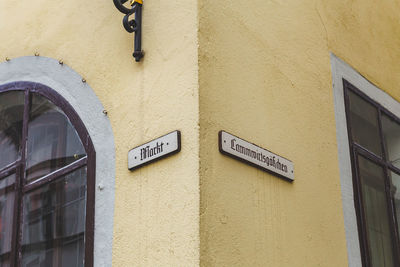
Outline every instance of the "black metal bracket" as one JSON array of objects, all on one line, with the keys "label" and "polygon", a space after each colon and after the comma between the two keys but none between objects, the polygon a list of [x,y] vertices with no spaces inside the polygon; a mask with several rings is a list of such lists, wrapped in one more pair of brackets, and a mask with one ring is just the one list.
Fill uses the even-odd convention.
[{"label": "black metal bracket", "polygon": [[[141,48],[141,39],[142,17],[142,10],[143,0],[131,0],[131,9],[123,5],[129,0],[113,0],[115,7],[121,12],[125,14],[123,21],[123,25],[126,31],[130,33],[135,33],[134,44],[134,49],[133,56],[138,63],[144,55],[144,53]],[[135,13],[135,19],[129,20],[129,17]]]}]

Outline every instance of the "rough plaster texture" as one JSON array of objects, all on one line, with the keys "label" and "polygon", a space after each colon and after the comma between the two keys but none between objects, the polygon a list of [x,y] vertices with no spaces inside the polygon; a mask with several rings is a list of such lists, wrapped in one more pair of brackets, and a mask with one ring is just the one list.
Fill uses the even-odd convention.
[{"label": "rough plaster texture", "polygon": [[[112,254],[114,266],[287,266],[347,266],[345,230],[343,221],[329,52],[333,52],[396,99],[400,99],[399,53],[400,35],[398,12],[400,3],[392,0],[302,0],[198,1],[191,0],[163,1],[145,1],[143,19],[143,47],[146,53],[144,61],[138,64],[131,57],[133,37],[124,31],[121,25],[122,15],[114,7],[112,1],[85,1],[72,0],[60,2],[45,0],[27,1],[0,1],[0,59],[11,58],[32,55],[37,51],[44,56],[62,60],[86,79],[108,113],[115,139],[115,210]],[[222,128],[292,160],[295,164],[296,181],[292,184],[223,156],[218,152],[217,134]],[[127,171],[127,153],[131,148],[175,129],[182,130],[182,150],[179,154],[133,172]]]},{"label": "rough plaster texture", "polygon": [[114,205],[115,161],[115,151],[114,140],[111,125],[108,119],[103,113],[104,108],[88,84],[82,83],[81,76],[65,65],[60,65],[58,61],[53,59],[41,57],[30,56],[13,59],[12,61],[0,63],[0,84],[4,84],[17,81],[28,81],[37,82],[48,86],[60,94],[66,101],[70,103],[85,125],[88,132],[91,137],[96,153],[96,174],[95,225],[94,266],[110,266],[112,257],[113,221]]},{"label": "rough plaster texture", "polygon": [[[342,204],[330,62],[330,52],[334,53],[396,99],[400,101],[400,50],[399,2],[387,0],[380,1],[366,0],[299,0],[278,1],[266,0],[236,1],[218,1],[204,0],[199,2],[199,70],[200,92],[200,151],[201,197],[200,212],[201,266],[349,266]],[[295,165],[295,181],[291,184],[274,176],[238,162],[219,153],[217,142],[217,132],[222,129],[258,144],[293,161]]]},{"label": "rough plaster texture", "polygon": [[[114,217],[112,261],[114,266],[195,266],[199,264],[199,155],[197,35],[197,1],[192,0],[164,1],[145,1],[143,13],[143,49],[147,52],[142,63],[136,63],[132,57],[133,45],[133,35],[126,32],[122,25],[123,14],[117,11],[112,1],[88,1],[71,0],[59,2],[44,0],[25,2],[11,0],[0,2],[0,59],[11,58],[10,64],[18,57],[32,55],[37,51],[43,56],[62,60],[69,66],[86,79],[106,110],[114,133],[115,149],[115,212],[108,217]],[[181,130],[183,150],[178,154],[133,172],[127,170],[127,153],[133,147],[174,130]]]}]

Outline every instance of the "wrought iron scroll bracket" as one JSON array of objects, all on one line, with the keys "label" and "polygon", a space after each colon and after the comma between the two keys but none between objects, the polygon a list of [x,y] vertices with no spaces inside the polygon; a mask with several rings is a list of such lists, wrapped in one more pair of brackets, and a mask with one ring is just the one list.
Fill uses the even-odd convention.
[{"label": "wrought iron scroll bracket", "polygon": [[[127,8],[124,4],[129,0],[113,0],[115,6],[120,12],[125,14],[123,21],[123,25],[126,31],[130,33],[135,33],[134,42],[134,49],[133,56],[138,63],[144,55],[144,53],[141,48],[141,39],[142,17],[142,10],[143,0],[131,0],[131,8]],[[135,15],[135,19],[129,19],[133,14]]]}]

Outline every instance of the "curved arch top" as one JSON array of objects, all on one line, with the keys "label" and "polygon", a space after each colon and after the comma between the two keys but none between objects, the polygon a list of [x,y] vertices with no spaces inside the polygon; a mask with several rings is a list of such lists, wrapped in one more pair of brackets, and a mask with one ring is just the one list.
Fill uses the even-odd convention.
[{"label": "curved arch top", "polygon": [[59,94],[54,90],[47,86],[40,83],[27,81],[18,81],[4,84],[0,84],[0,93],[5,92],[19,90],[24,90],[28,89],[29,92],[38,94],[48,99],[58,107],[65,113],[70,120],[78,134],[87,153],[89,149],[94,149],[90,136],[84,124],[78,115],[70,104]]},{"label": "curved arch top", "polygon": [[95,205],[94,261],[94,266],[112,266],[112,258],[113,222],[114,205],[115,169],[115,148],[113,134],[109,119],[103,113],[104,108],[94,92],[87,83],[82,83],[82,77],[65,64],[61,65],[57,60],[49,58],[33,56],[16,58],[6,62],[0,63],[0,85],[5,85],[2,90],[10,90],[21,89],[29,84],[36,84],[40,90],[47,90],[51,93],[53,90],[67,101],[72,108],[83,123],[86,130],[91,138],[96,154],[96,182]]}]

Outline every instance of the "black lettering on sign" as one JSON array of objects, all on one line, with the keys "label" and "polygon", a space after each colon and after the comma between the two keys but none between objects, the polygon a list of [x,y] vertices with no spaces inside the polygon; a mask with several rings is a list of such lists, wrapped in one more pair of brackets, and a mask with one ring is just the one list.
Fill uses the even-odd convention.
[{"label": "black lettering on sign", "polygon": [[179,152],[181,148],[181,136],[180,131],[175,131],[160,137],[153,140],[130,150],[128,154],[128,169],[133,170],[166,157]]},{"label": "black lettering on sign", "polygon": [[290,181],[294,181],[294,166],[292,162],[286,158],[282,157],[256,145],[224,131],[219,131],[219,149],[222,154],[226,155],[253,166],[263,170],[274,174],[286,179]]}]

